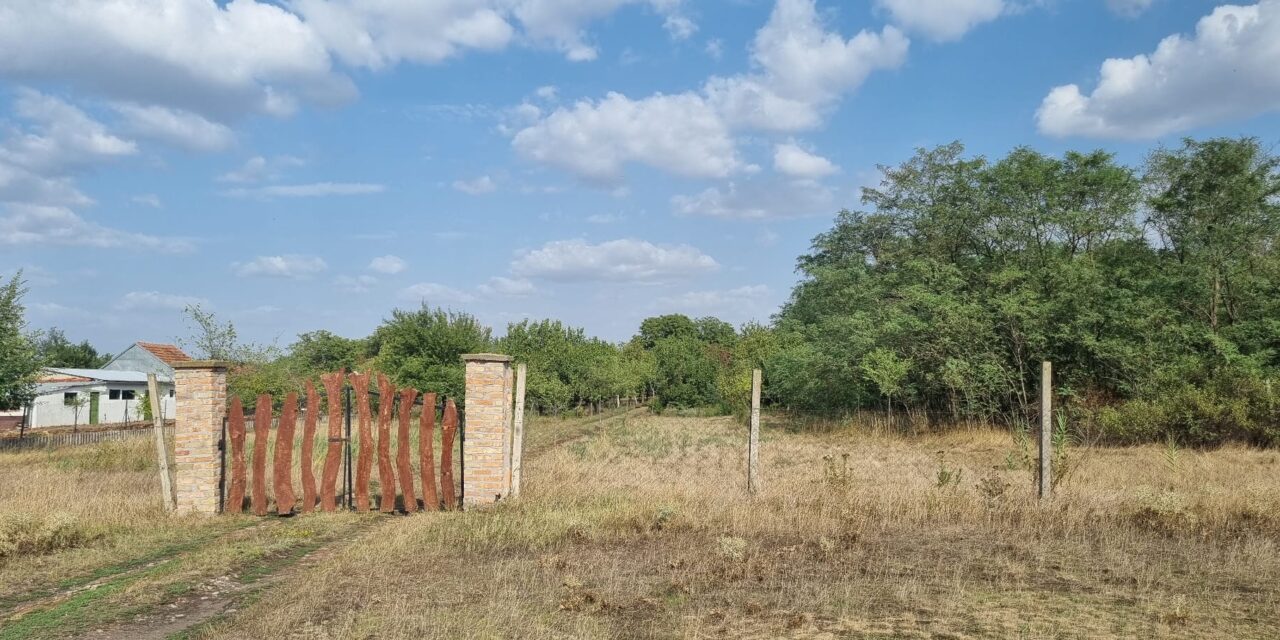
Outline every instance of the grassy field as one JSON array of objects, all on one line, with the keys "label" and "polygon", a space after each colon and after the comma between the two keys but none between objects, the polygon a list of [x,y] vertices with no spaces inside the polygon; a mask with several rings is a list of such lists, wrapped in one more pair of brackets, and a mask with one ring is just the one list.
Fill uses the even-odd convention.
[{"label": "grassy field", "polygon": [[0,455],[0,536],[31,519],[85,534],[19,534],[52,541],[0,556],[0,637],[56,637],[103,630],[92,637],[159,637],[480,638],[675,637],[1066,637],[1275,638],[1280,630],[1280,453],[1235,447],[1203,452],[1156,446],[1070,451],[1055,499],[1037,504],[1024,445],[1000,431],[978,429],[934,435],[899,436],[852,425],[800,433],[781,417],[769,420],[762,438],[763,493],[746,495],[744,430],[730,418],[667,418],[638,411],[604,418],[535,421],[530,425],[522,497],[481,511],[396,517],[347,514],[278,518],[171,519],[159,511],[145,450],[94,452],[96,448]]}]

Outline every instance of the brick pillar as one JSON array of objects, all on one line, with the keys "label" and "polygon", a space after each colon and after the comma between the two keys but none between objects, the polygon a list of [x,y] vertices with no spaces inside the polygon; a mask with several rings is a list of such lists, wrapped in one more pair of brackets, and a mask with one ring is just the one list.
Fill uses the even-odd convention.
[{"label": "brick pillar", "polygon": [[492,503],[508,494],[510,486],[512,387],[511,357],[498,354],[464,354],[463,359],[466,364],[463,468],[464,484],[463,489],[464,507]]},{"label": "brick pillar", "polygon": [[229,362],[205,360],[174,363],[176,408],[175,417],[175,478],[177,513],[215,514],[218,510],[220,463],[218,445],[221,435],[227,402],[226,379]]}]

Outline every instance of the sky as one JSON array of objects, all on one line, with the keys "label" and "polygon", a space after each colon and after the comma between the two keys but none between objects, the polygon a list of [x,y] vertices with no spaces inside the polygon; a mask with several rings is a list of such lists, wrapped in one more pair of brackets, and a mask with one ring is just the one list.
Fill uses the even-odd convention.
[{"label": "sky", "polygon": [[299,332],[323,329],[351,337],[367,336],[395,307],[439,306],[473,313],[501,335],[509,321],[555,317],[609,340],[627,340],[645,317],[669,312],[767,323],[796,283],[795,261],[841,209],[859,209],[860,188],[878,183],[878,166],[902,163],[917,149],[961,140],[971,154],[998,157],[1021,145],[1053,154],[1102,148],[1135,167],[1155,144],[1177,144],[1182,136],[1255,136],[1270,144],[1280,141],[1280,0],[1234,5],[1196,0],[430,0],[233,0],[0,0],[0,275],[23,271],[30,328],[56,327],[114,353],[137,340],[170,341],[189,333],[182,309],[195,303],[234,323],[243,339],[287,346]]}]

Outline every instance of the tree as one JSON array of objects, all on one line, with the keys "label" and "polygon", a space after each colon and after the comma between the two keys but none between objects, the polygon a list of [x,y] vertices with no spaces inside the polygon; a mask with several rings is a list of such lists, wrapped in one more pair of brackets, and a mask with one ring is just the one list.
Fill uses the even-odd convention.
[{"label": "tree", "polygon": [[39,356],[33,344],[26,334],[25,308],[22,304],[22,299],[27,290],[20,270],[0,287],[0,410],[12,410],[27,406],[35,396],[35,384],[40,366]]},{"label": "tree", "polygon": [[461,359],[461,354],[486,351],[492,344],[491,331],[470,314],[430,308],[424,304],[418,310],[410,311],[398,309],[376,329],[369,341],[376,367],[389,375],[397,385],[413,387],[421,391],[434,391],[459,400],[463,399],[465,367]]},{"label": "tree", "polygon": [[186,306],[183,312],[186,314],[190,338],[178,340],[183,348],[191,351],[200,359],[236,361],[243,357],[235,328],[231,322],[221,323],[214,313],[206,310],[200,304]]},{"label": "tree", "polygon": [[659,340],[666,338],[698,338],[698,326],[688,317],[682,314],[670,314],[643,319],[641,323],[637,337],[645,349],[653,349]]},{"label": "tree", "polygon": [[861,370],[868,379],[873,382],[885,398],[889,417],[892,418],[893,400],[894,396],[900,395],[909,370],[909,362],[899,357],[888,349],[878,348],[869,353],[861,365]]},{"label": "tree", "polygon": [[228,392],[239,397],[250,407],[258,396],[265,393],[272,395],[275,402],[280,402],[285,394],[300,387],[303,376],[289,359],[283,358],[280,348],[274,344],[262,345],[240,341],[233,323],[220,321],[213,312],[205,310],[199,305],[185,307],[191,337],[177,341],[185,348],[194,352],[198,358],[233,362],[227,376]]},{"label": "tree", "polygon": [[1280,443],[1280,416],[1266,391],[1280,370],[1280,161],[1251,138],[1186,141],[1179,149],[1154,151],[1141,174],[1104,152],[1068,152],[1056,158],[1022,147],[997,160],[966,156],[960,143],[920,151],[897,167],[882,167],[883,183],[862,192],[867,211],[843,211],[797,263],[802,278],[775,320],[777,346],[766,362],[772,401],[791,407],[830,410],[899,403],[906,398],[953,416],[1020,422],[1034,415],[1040,360],[1054,361],[1060,403],[1079,428],[1124,441],[1172,436],[1186,442],[1209,443],[1232,439]]},{"label": "tree", "polygon": [[296,361],[297,367],[309,377],[340,370],[352,371],[368,357],[366,351],[366,341],[358,339],[348,339],[324,330],[299,334],[297,340],[289,347],[289,354]]},{"label": "tree", "polygon": [[61,329],[54,327],[36,335],[35,346],[40,359],[44,366],[51,367],[80,368],[92,369],[101,367],[111,360],[111,355],[106,353],[101,354],[86,340],[76,344],[68,340]]},{"label": "tree", "polygon": [[696,407],[713,405],[717,402],[716,387],[717,363],[709,354],[708,346],[694,336],[676,336],[658,339],[653,348],[657,371],[657,396],[661,404],[685,407]]}]

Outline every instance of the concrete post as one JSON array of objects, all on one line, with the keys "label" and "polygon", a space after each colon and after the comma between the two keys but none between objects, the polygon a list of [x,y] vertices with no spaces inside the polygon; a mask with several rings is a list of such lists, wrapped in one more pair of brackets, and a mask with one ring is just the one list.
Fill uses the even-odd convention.
[{"label": "concrete post", "polygon": [[1052,486],[1052,397],[1053,393],[1052,374],[1052,364],[1048,361],[1042,361],[1041,397],[1041,426],[1039,436],[1039,452],[1038,495],[1039,499],[1047,499],[1051,496]]},{"label": "concrete post", "polygon": [[176,508],[177,513],[216,514],[219,506],[220,441],[227,402],[227,361],[206,361],[174,362],[176,411],[175,416],[175,466]]},{"label": "concrete post", "polygon": [[511,358],[507,355],[484,353],[462,355],[465,365],[465,401],[463,467],[463,507],[493,503],[509,494],[511,479],[511,455],[512,381]]}]

